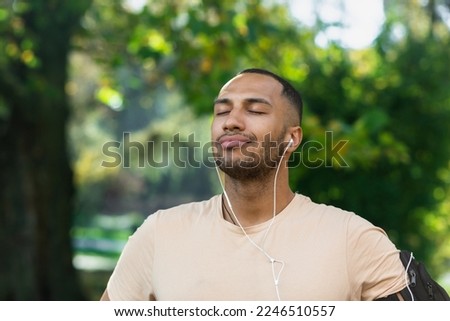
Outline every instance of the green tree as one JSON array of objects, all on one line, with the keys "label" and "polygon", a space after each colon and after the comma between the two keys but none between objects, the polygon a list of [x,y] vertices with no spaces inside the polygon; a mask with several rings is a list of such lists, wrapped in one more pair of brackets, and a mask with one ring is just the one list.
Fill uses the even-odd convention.
[{"label": "green tree", "polygon": [[348,143],[339,151],[349,166],[328,162],[333,166],[323,166],[312,169],[299,168],[295,171],[293,185],[320,201],[331,203],[356,212],[385,229],[399,247],[413,250],[417,257],[427,262],[435,274],[447,271],[449,266],[448,212],[443,210],[449,191],[449,147],[450,95],[448,91],[450,68],[447,62],[450,55],[450,36],[448,26],[435,16],[437,7],[430,7],[431,1],[425,8],[418,2],[392,3],[386,10],[387,21],[373,48],[360,51],[348,50],[334,43],[323,50],[318,59],[311,55],[306,62],[311,70],[307,81],[300,85],[304,91],[307,107],[313,115],[305,121],[307,139],[320,139],[325,147],[324,135],[314,129],[333,130],[334,142],[345,139]]},{"label": "green tree", "polygon": [[0,154],[0,245],[3,258],[0,270],[0,300],[70,300],[83,298],[72,263],[72,251],[70,235],[74,190],[68,156],[66,125],[69,115],[69,107],[65,89],[67,79],[68,55],[71,49],[71,38],[79,27],[79,21],[90,4],[90,0],[72,1],[3,1],[0,10],[0,47],[4,49],[0,54],[0,139],[2,146]]},{"label": "green tree", "polygon": [[[0,153],[0,235],[5,264],[1,267],[0,299],[77,299],[82,298],[73,266],[69,232],[72,222],[74,188],[68,153],[66,126],[70,117],[78,135],[73,149],[79,158],[86,154],[87,147],[101,149],[104,137],[120,139],[125,131],[136,133],[144,141],[149,139],[159,142],[169,127],[156,130],[152,121],[173,112],[172,106],[185,106],[198,115],[209,115],[214,96],[221,85],[240,69],[250,67],[268,68],[285,76],[299,88],[305,99],[305,142],[314,141],[327,145],[327,131],[332,132],[334,141],[349,140],[340,151],[349,166],[327,159],[329,166],[314,167],[315,162],[293,169],[292,187],[316,200],[334,204],[355,211],[387,230],[400,246],[412,249],[429,261],[432,249],[448,241],[445,222],[449,219],[448,119],[449,115],[448,70],[449,31],[436,14],[439,1],[429,1],[426,8],[416,1],[410,6],[387,6],[387,22],[374,47],[359,51],[344,48],[338,43],[331,43],[323,49],[315,45],[315,36],[328,25],[320,24],[315,28],[306,28],[293,20],[285,6],[257,0],[244,2],[236,0],[214,1],[150,1],[141,9],[129,9],[125,1],[94,0],[68,1],[5,1],[0,11],[0,46],[5,49],[0,55],[0,134],[3,147]],[[94,66],[100,76],[90,83],[87,98],[80,95],[81,84],[72,79],[68,82],[68,54],[83,60],[74,67],[81,69]],[[90,164],[77,176],[89,179],[76,181],[86,194],[92,194],[85,187],[89,184],[94,187],[98,198],[102,198],[101,190],[119,170],[106,173]],[[169,192],[180,187],[163,181],[173,177],[178,182],[190,182],[179,173],[163,173],[160,186]],[[105,133],[93,137],[84,129],[85,121],[94,119]],[[329,157],[323,150],[312,151],[310,160]],[[180,108],[184,123],[194,120]],[[121,171],[127,181],[136,171]],[[138,188],[158,181],[146,179]],[[405,13],[414,14],[414,19],[404,20]],[[69,102],[76,106],[71,115]],[[90,163],[87,156],[81,163]],[[147,176],[159,176],[148,171]]]},{"label": "green tree", "polygon": [[[162,90],[179,93],[183,96],[183,103],[200,115],[210,112],[212,96],[227,79],[240,69],[248,67],[264,67],[284,75],[295,84],[304,95],[306,108],[304,121],[305,143],[316,141],[327,148],[309,151],[310,160],[321,159],[327,162],[319,166],[310,162],[293,170],[292,185],[296,190],[309,195],[315,200],[334,204],[356,212],[385,229],[399,246],[413,250],[417,256],[429,263],[435,255],[432,250],[438,248],[448,240],[447,232],[442,223],[449,219],[442,206],[448,191],[448,119],[449,115],[447,86],[448,28],[436,14],[441,3],[433,1],[424,6],[418,1],[386,6],[387,19],[383,30],[372,48],[353,50],[334,42],[322,49],[315,44],[315,37],[328,25],[319,22],[316,28],[307,28],[295,22],[283,5],[267,6],[258,1],[241,2],[233,1],[214,2],[168,1],[163,4],[151,3],[135,14],[127,39],[126,48],[119,46],[125,54],[113,68],[108,68],[110,84],[119,79],[116,72],[122,68],[138,70],[140,90],[148,90],[154,94]],[[346,163],[326,158],[334,146],[327,135],[327,131],[332,133],[334,142],[349,141],[340,151]],[[92,31],[99,27],[108,34],[116,34],[114,24],[107,25],[100,19],[97,27],[92,23]],[[119,92],[126,93],[130,82],[122,79],[114,84]],[[443,270],[448,263],[442,260],[434,264],[435,270]],[[131,106],[132,95],[124,94],[124,104]],[[123,35],[123,28],[117,33]]]}]

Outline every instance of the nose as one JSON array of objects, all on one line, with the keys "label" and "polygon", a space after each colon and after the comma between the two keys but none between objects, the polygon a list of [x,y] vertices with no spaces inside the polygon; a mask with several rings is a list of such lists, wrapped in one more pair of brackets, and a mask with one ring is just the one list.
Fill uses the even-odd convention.
[{"label": "nose", "polygon": [[245,128],[245,126],[243,118],[239,110],[234,109],[229,112],[229,113],[224,121],[222,125],[222,129],[225,131],[232,131],[230,132],[237,131],[243,131]]}]

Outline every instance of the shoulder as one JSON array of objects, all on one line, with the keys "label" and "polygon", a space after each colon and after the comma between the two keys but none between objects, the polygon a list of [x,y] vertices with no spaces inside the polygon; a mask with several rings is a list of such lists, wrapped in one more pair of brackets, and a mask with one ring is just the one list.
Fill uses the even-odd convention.
[{"label": "shoulder", "polygon": [[144,223],[150,224],[154,224],[184,222],[192,220],[196,220],[206,216],[210,216],[217,211],[217,207],[220,201],[220,195],[216,195],[207,200],[186,203],[175,206],[170,208],[164,209],[159,210],[152,214],[150,214]]},{"label": "shoulder", "polygon": [[216,209],[216,207],[219,202],[220,196],[216,195],[207,200],[200,201],[181,204],[167,209],[162,209],[154,213],[157,215],[166,217],[170,216],[185,215],[194,215],[208,213]]},{"label": "shoulder", "polygon": [[362,236],[371,238],[386,237],[384,230],[376,226],[368,220],[353,211],[345,210],[335,206],[322,203],[318,203],[313,201],[308,197],[301,195],[296,195],[296,201],[295,212],[301,214],[296,217],[302,225],[307,226],[309,230],[317,234],[332,238],[345,239],[347,244],[359,241]]},{"label": "shoulder", "polygon": [[197,221],[206,221],[200,218],[212,218],[216,216],[212,214],[217,210],[217,204],[220,200],[220,196],[213,196],[208,200],[186,203],[169,208],[159,210],[147,216],[147,217],[129,238],[129,243],[144,243],[148,244],[152,243],[156,236],[173,235],[173,231],[179,231],[186,230],[187,227],[193,226]]},{"label": "shoulder", "polygon": [[352,226],[352,228],[365,227],[372,227],[373,225],[367,220],[361,216],[352,211],[347,210],[331,205],[323,203],[314,202],[308,197],[297,193],[295,201],[296,203],[296,208],[300,210],[302,214],[308,218],[319,221],[323,223],[329,222],[331,224],[335,224],[339,223]]}]

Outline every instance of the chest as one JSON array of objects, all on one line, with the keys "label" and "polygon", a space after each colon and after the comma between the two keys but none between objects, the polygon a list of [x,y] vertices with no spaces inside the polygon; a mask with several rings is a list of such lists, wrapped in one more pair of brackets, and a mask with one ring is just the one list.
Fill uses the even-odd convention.
[{"label": "chest", "polygon": [[[277,292],[274,280],[279,279],[279,293],[282,300],[341,300],[350,298],[343,248],[338,242],[314,242],[294,234],[281,237],[275,229],[266,239],[263,246],[265,253],[256,247],[243,235],[223,235],[211,231],[201,235],[186,235],[178,240],[166,241],[160,246],[155,254],[152,276],[152,286],[157,300],[277,300]],[[255,243],[261,244],[263,235],[251,235]],[[271,264],[268,255],[283,263]]]}]

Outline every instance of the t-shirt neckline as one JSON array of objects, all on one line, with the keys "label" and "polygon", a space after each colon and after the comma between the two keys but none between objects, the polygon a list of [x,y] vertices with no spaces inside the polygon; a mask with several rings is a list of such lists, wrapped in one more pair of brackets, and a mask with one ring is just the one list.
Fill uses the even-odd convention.
[{"label": "t-shirt neckline", "polygon": [[[308,198],[296,192],[293,198],[282,211],[277,214],[272,225],[277,224],[282,221],[292,213],[294,212],[292,209],[297,205],[296,209],[298,210],[302,202]],[[216,203],[216,215],[220,222],[230,230],[236,233],[244,235],[240,226],[227,221],[223,216],[222,209],[223,194],[218,194],[220,195],[216,195],[217,200]],[[249,235],[258,233],[265,230],[271,222],[272,218],[264,222],[244,228],[246,233]]]}]

